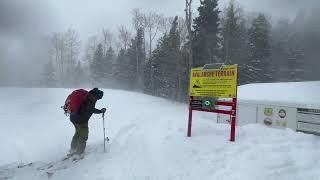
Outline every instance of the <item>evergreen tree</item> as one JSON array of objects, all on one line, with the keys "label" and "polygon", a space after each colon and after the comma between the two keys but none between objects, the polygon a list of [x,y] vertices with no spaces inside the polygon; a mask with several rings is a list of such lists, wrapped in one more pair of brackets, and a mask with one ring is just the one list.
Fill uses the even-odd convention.
[{"label": "evergreen tree", "polygon": [[238,83],[239,85],[243,84],[250,83],[253,78],[255,75],[254,67],[250,65],[250,51],[249,34],[248,32],[249,30],[247,26],[248,21],[243,18],[240,21],[240,34],[239,32],[240,38],[240,51],[236,54],[238,55],[237,60],[236,60],[232,63],[237,64],[238,64],[238,68],[239,74]]},{"label": "evergreen tree", "polygon": [[96,51],[95,49],[93,60],[90,66],[91,74],[91,76],[93,80],[93,82],[101,83],[104,77],[104,65],[103,67],[104,62],[103,49],[102,44],[99,44],[97,47]]},{"label": "evergreen tree", "polygon": [[109,79],[107,80],[111,80],[112,74],[113,63],[114,63],[116,55],[115,54],[114,49],[113,51],[112,47],[108,47],[110,48],[106,51],[105,57],[103,63],[104,74],[104,78]]},{"label": "evergreen tree", "polygon": [[152,76],[153,78],[153,70],[151,57],[145,64],[143,68],[143,79],[144,87],[143,92],[147,94],[152,94],[153,81]]},{"label": "evergreen tree", "polygon": [[277,80],[284,81],[300,81],[304,78],[305,62],[304,63],[305,58],[303,49],[301,45],[301,39],[298,34],[294,32],[290,23],[288,19],[281,19],[276,26],[273,31],[273,41],[272,58],[272,66],[276,75]]},{"label": "evergreen tree", "polygon": [[272,32],[272,56],[271,60],[273,68],[274,68],[276,80],[285,81],[289,80],[288,79],[288,68],[286,59],[287,59],[289,54],[288,50],[290,35],[291,34],[289,20],[285,19],[281,19],[273,29]]},{"label": "evergreen tree", "polygon": [[[168,83],[166,80],[165,75],[166,71],[165,67],[170,64],[167,63],[162,61],[168,60],[166,56],[166,49],[165,49],[168,45],[168,38],[166,33],[164,36],[159,39],[156,49],[153,51],[152,60],[152,72],[153,70],[152,77],[152,93],[157,96],[160,96],[169,98]],[[174,67],[171,64],[171,68]]]},{"label": "evergreen tree", "polygon": [[222,43],[223,47],[223,55],[224,63],[227,64],[242,64],[247,63],[246,50],[247,52],[246,45],[246,30],[244,24],[244,20],[240,15],[240,13],[241,9],[237,7],[234,1],[230,1],[230,2],[222,19],[222,31],[223,39]]},{"label": "evergreen tree", "polygon": [[297,40],[298,39],[291,39],[290,41],[289,52],[290,56],[287,59],[288,63],[289,75],[289,81],[302,81],[304,78],[305,65],[304,62],[305,58],[304,49],[302,48]]},{"label": "evergreen tree", "polygon": [[245,72],[241,72],[248,62],[248,54],[247,56],[248,51],[246,43],[247,41],[246,31],[244,19],[240,17],[240,13],[241,9],[236,7],[235,1],[231,0],[229,4],[223,13],[223,16],[221,20],[222,28],[222,35],[223,39],[222,43],[223,47],[222,50],[224,62],[226,64],[238,64],[240,72],[239,83],[240,85],[244,81],[245,75],[244,77]]},{"label": "evergreen tree", "polygon": [[120,88],[128,90],[132,90],[133,87],[135,83],[135,77],[131,75],[134,71],[135,69],[136,68],[129,63],[129,58],[128,53],[125,49],[121,49],[119,52],[117,59],[114,65],[113,74],[113,76],[116,82],[118,82],[117,85]]},{"label": "evergreen tree", "polygon": [[260,13],[257,18],[253,19],[252,25],[249,31],[249,42],[250,46],[249,57],[249,65],[253,67],[250,72],[253,72],[253,77],[252,81],[255,82],[266,82],[270,81],[272,77],[271,78],[270,72],[271,74],[270,59],[271,54],[270,35],[270,31],[271,27],[270,23],[266,19],[265,15]]},{"label": "evergreen tree", "polygon": [[180,54],[181,74],[181,86],[180,99],[177,100],[180,100],[182,102],[188,102],[189,100],[189,90],[190,72],[190,68],[189,59],[190,55],[189,53],[189,49],[187,45],[183,46],[182,47],[180,50]]},{"label": "evergreen tree", "polygon": [[[290,67],[300,67],[300,70],[303,70],[303,76],[302,74],[304,80],[319,80],[320,75],[319,68],[320,62],[318,57],[319,52],[320,36],[319,32],[320,26],[320,18],[319,20],[320,13],[317,7],[319,7],[320,3],[319,1],[314,1],[313,8],[309,10],[302,10],[299,12],[294,20],[293,25],[294,38],[294,42],[290,44],[295,46],[295,48],[292,48],[293,54],[296,54],[290,60]],[[292,78],[299,80],[299,73],[292,72]]]},{"label": "evergreen tree", "polygon": [[134,87],[131,88],[133,88],[141,90],[143,89],[143,68],[144,64],[146,61],[146,56],[144,44],[144,32],[142,28],[139,28],[136,36],[131,42],[131,44],[128,50],[129,61],[128,64],[128,71],[131,72],[131,76],[134,78],[133,85],[134,83]]},{"label": "evergreen tree", "polygon": [[180,36],[177,27],[177,22],[178,18],[176,17],[172,24],[172,26],[168,35],[166,33],[159,41],[157,47],[153,52],[152,62],[153,72],[153,77],[152,77],[154,85],[153,86],[153,93],[158,96],[164,97],[176,100],[179,99],[180,92],[180,88],[182,88],[182,81],[181,79],[182,69],[180,61]]},{"label": "evergreen tree", "polygon": [[194,28],[193,35],[193,66],[202,66],[207,63],[213,63],[218,61],[219,53],[218,49],[219,47],[220,40],[218,35],[220,31],[219,26],[219,15],[220,11],[218,8],[218,0],[200,0],[201,5],[198,9],[199,13],[199,17],[195,18],[193,28]]}]

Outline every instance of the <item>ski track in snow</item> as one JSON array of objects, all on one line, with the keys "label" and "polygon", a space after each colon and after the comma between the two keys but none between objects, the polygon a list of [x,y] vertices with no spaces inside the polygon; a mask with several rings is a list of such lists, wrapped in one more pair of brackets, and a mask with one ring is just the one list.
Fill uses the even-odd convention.
[{"label": "ski track in snow", "polygon": [[[0,98],[5,100],[4,104],[8,110],[2,124],[6,124],[8,128],[0,133],[0,138],[4,140],[3,144],[12,147],[11,152],[7,158],[2,154],[0,158],[0,180],[9,179],[17,180],[24,179],[45,180],[43,179],[74,180],[88,179],[105,180],[131,179],[136,180],[192,180],[196,179],[207,180],[215,179],[220,180],[298,180],[303,179],[320,180],[320,161],[318,157],[320,146],[320,140],[317,136],[294,132],[290,130],[271,129],[260,125],[249,125],[236,128],[236,143],[229,143],[230,126],[225,124],[215,124],[215,114],[194,113],[193,132],[191,139],[186,137],[187,125],[187,106],[177,103],[136,93],[112,90],[105,90],[105,96],[102,102],[97,102],[97,107],[103,107],[105,103],[108,108],[106,119],[106,132],[110,140],[107,144],[107,153],[103,153],[101,118],[98,114],[93,116],[89,125],[90,131],[86,155],[84,159],[76,163],[60,160],[67,152],[73,131],[72,127],[67,121],[59,107],[70,90],[52,89],[24,89],[24,94],[36,100],[23,102],[17,105],[11,101],[6,104],[6,97],[17,91],[16,89],[0,89]],[[18,126],[21,118],[27,118],[33,124],[27,124],[28,130],[24,130],[23,126]],[[21,114],[16,114],[17,118],[11,116],[17,106],[26,108]],[[54,168],[41,170],[39,168],[49,162],[54,163]],[[32,165],[18,168],[20,162],[33,162]],[[21,133],[13,134],[7,129],[14,129]],[[39,115],[34,115],[34,109],[38,109]],[[28,109],[31,102],[33,111]],[[47,172],[54,172],[49,177]],[[47,116],[48,111],[53,115]],[[6,153],[11,151],[5,148]],[[38,142],[28,141],[32,139]]]}]

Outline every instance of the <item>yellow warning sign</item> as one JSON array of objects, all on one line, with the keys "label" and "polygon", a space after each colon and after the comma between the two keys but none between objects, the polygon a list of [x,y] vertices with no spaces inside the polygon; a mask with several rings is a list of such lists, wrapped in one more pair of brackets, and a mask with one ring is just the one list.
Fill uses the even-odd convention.
[{"label": "yellow warning sign", "polygon": [[237,83],[238,65],[223,65],[221,69],[217,70],[212,70],[208,69],[204,70],[201,68],[195,68],[191,69],[190,80],[190,93],[189,91],[190,96],[214,97],[217,98],[236,98],[237,90]]}]

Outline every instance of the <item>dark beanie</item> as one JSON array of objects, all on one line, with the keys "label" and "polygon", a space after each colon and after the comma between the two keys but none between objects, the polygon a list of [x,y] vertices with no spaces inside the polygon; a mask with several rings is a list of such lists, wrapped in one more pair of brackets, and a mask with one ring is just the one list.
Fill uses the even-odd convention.
[{"label": "dark beanie", "polygon": [[89,93],[94,95],[97,99],[102,99],[103,95],[104,92],[100,90],[97,88],[93,88],[93,89],[89,91]]}]

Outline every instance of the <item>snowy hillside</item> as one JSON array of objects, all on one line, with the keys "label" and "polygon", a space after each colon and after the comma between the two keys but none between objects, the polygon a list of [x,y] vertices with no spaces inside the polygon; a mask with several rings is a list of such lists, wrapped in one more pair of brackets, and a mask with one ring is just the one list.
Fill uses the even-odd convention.
[{"label": "snowy hillside", "polygon": [[[268,128],[262,125],[249,125],[236,128],[236,143],[229,142],[230,126],[225,124],[216,124],[216,115],[208,113],[195,113],[193,127],[193,135],[190,139],[186,137],[187,127],[187,105],[136,93],[106,89],[104,99],[96,104],[98,108],[107,107],[106,124],[107,135],[110,139],[107,153],[103,153],[103,141],[102,118],[98,115],[93,116],[89,124],[89,136],[87,154],[85,158],[77,163],[68,162],[59,162],[67,153],[74,129],[60,108],[70,90],[64,89],[35,89],[1,88],[0,93],[0,112],[1,116],[0,137],[1,142],[0,165],[0,179],[33,180],[48,179],[48,171],[53,172],[49,179],[70,180],[127,180],[131,179],[142,180],[210,180],[298,180],[303,179],[318,180],[320,176],[320,138],[317,136],[294,132],[290,130],[281,130]],[[55,167],[64,167],[59,170],[44,170],[38,168],[47,163],[58,161]],[[33,162],[29,166],[21,167],[21,163],[27,164]],[[240,87],[240,93],[244,93]]]}]

